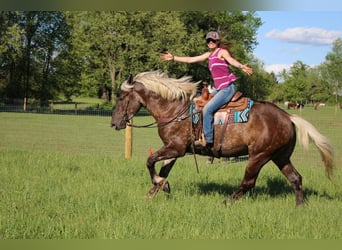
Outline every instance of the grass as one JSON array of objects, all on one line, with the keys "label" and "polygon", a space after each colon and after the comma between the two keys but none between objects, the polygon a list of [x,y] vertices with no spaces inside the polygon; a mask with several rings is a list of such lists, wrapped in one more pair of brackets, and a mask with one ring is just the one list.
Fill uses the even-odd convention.
[{"label": "grass", "polygon": [[[335,149],[336,169],[332,182],[326,179],[323,166],[316,149],[311,145],[309,153],[298,146],[292,160],[303,177],[303,187],[307,204],[299,209],[295,205],[294,195],[290,186],[273,164],[267,164],[261,172],[255,189],[247,194],[238,202],[225,206],[221,203],[237,188],[243,175],[246,162],[226,163],[215,160],[213,165],[206,165],[206,157],[198,156],[200,174],[197,174],[192,155],[188,155],[178,160],[169,177],[171,188],[171,194],[159,193],[152,201],[144,198],[151,185],[145,164],[149,149],[156,150],[162,145],[155,129],[134,129],[133,156],[129,161],[124,159],[124,131],[114,131],[109,128],[110,117],[47,115],[16,113],[0,113],[0,239],[206,239],[340,239],[342,235],[342,224],[340,217],[342,210],[341,160],[340,131],[342,119],[341,114],[329,107],[324,110],[314,111],[308,108],[300,114],[311,122],[325,135],[329,138]],[[151,117],[135,117],[134,122],[138,124],[145,124],[151,122]]]}]

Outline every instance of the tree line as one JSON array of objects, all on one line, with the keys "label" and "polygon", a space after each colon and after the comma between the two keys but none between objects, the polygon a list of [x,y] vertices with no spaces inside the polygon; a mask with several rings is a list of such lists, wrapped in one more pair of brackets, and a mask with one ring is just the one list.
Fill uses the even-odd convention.
[{"label": "tree line", "polygon": [[262,24],[262,20],[253,12],[205,11],[138,11],[134,12],[112,11],[0,11],[0,102],[5,103],[12,100],[23,99],[34,101],[45,106],[50,100],[71,100],[73,96],[101,97],[106,101],[115,104],[117,94],[120,85],[129,75],[152,70],[167,71],[171,77],[192,76],[194,81],[202,80],[211,83],[211,78],[206,63],[192,64],[185,64],[170,62],[161,62],[159,55],[164,51],[169,51],[174,54],[191,56],[201,54],[207,50],[204,37],[208,31],[215,30],[220,32],[224,41],[228,44],[232,55],[243,63],[248,63],[254,70],[253,76],[248,77],[240,71],[232,68],[238,77],[236,84],[238,89],[246,95],[259,100],[281,101],[285,100],[304,101],[318,100],[323,101],[331,100],[338,102],[341,80],[341,72],[335,67],[341,67],[342,57],[342,40],[336,39],[332,51],[327,56],[327,60],[317,67],[311,68],[299,61],[295,63],[289,72],[284,71],[281,75],[283,82],[279,83],[274,73],[268,73],[264,70],[263,63],[253,56],[253,51],[258,43],[256,37],[258,29]]}]

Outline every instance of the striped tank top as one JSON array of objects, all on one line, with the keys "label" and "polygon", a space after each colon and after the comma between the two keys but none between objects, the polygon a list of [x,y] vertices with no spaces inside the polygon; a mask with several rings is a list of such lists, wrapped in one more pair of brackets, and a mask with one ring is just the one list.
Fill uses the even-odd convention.
[{"label": "striped tank top", "polygon": [[228,62],[219,58],[218,54],[221,49],[220,47],[214,54],[209,55],[208,60],[209,58],[209,61],[208,66],[212,76],[214,83],[215,88],[218,90],[222,89],[229,86],[230,84],[236,80],[236,76],[232,73],[229,70],[228,66]]}]

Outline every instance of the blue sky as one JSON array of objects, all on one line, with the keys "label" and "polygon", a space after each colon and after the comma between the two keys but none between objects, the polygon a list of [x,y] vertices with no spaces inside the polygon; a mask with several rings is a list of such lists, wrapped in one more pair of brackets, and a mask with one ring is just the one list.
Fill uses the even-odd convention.
[{"label": "blue sky", "polygon": [[318,65],[325,61],[325,56],[332,51],[332,42],[338,38],[342,38],[342,11],[257,11],[256,16],[261,18],[264,24],[258,29],[258,37],[257,35],[258,44],[254,50],[254,54],[260,61],[264,63],[266,71],[277,73],[283,69],[287,69],[295,62],[299,60],[310,66]]}]

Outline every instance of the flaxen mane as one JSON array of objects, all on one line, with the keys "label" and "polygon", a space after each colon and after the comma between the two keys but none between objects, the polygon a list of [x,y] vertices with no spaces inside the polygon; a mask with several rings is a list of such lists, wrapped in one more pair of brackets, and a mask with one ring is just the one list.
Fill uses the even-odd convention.
[{"label": "flaxen mane", "polygon": [[[198,82],[192,82],[190,76],[184,76],[178,79],[168,77],[168,74],[158,71],[151,71],[149,72],[144,72],[140,73],[134,77],[133,81],[142,83],[147,89],[156,93],[164,98],[168,100],[183,99],[185,100],[189,98],[192,99],[196,95]],[[128,85],[127,81],[122,84],[121,89],[126,91],[134,86]]]}]

